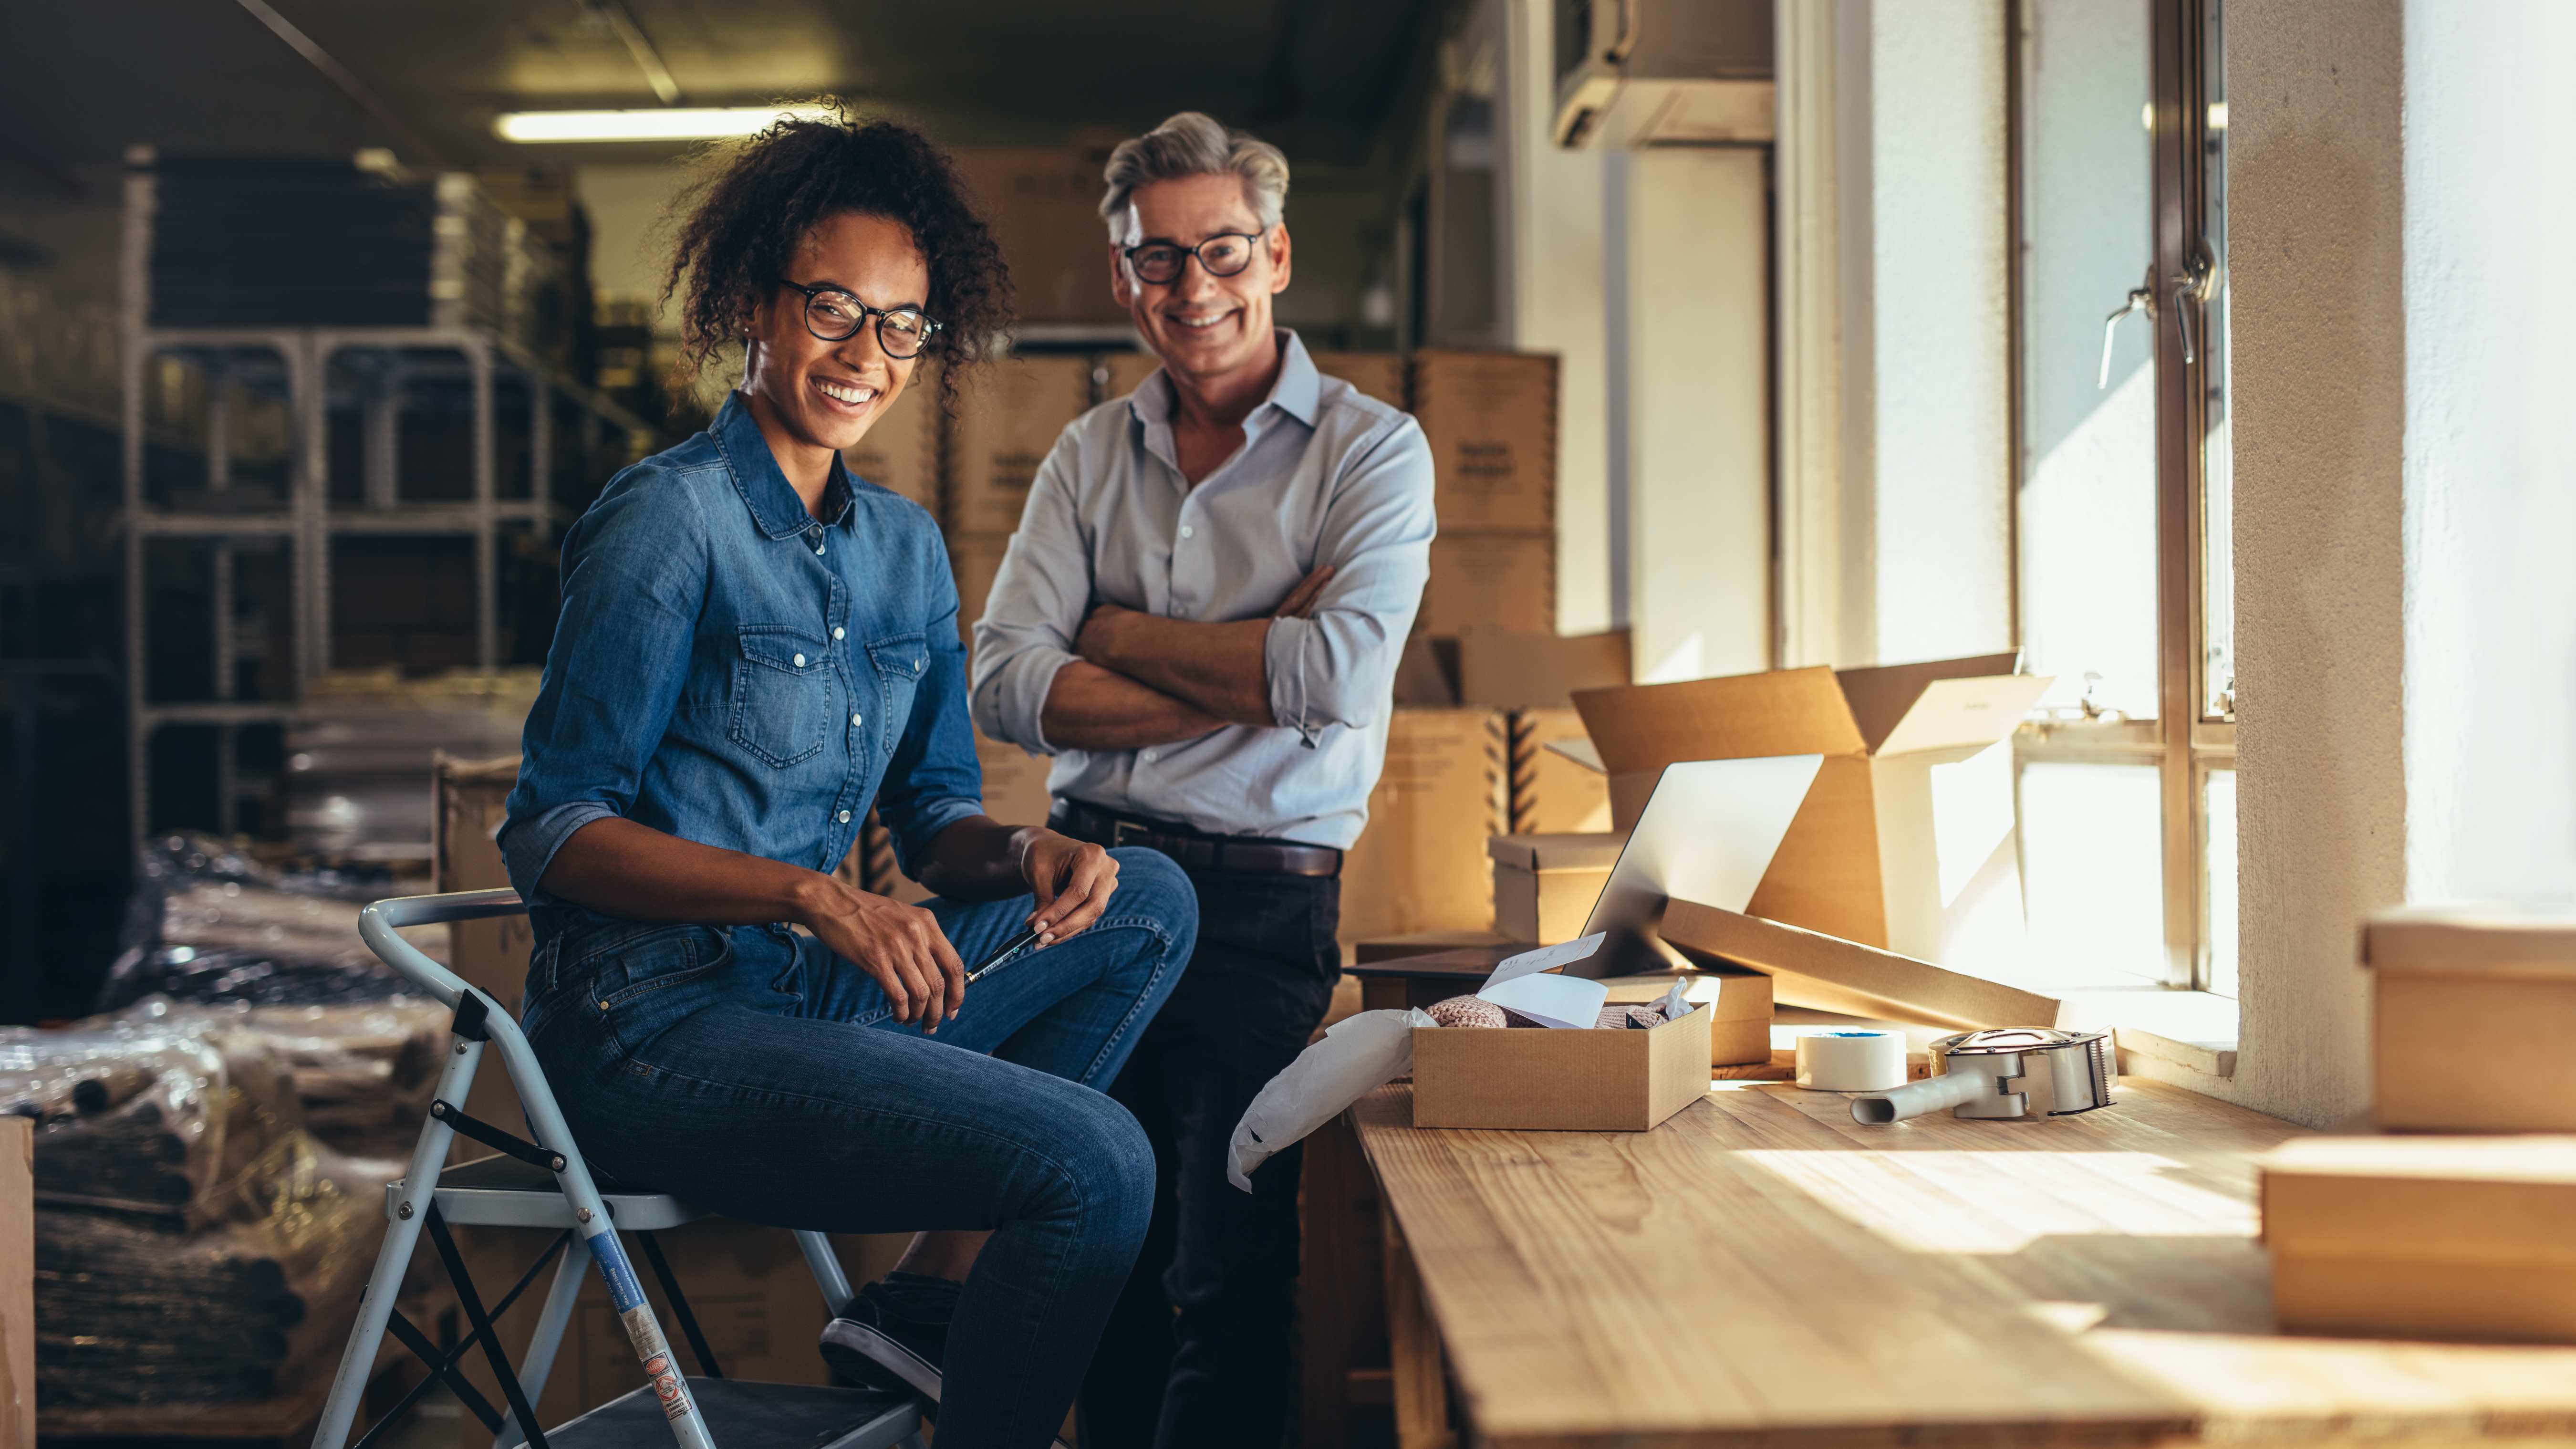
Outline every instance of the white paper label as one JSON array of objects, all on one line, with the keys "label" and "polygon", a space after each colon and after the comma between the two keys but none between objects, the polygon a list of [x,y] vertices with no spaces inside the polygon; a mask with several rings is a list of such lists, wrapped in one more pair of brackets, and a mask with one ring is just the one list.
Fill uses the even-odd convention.
[{"label": "white paper label", "polygon": [[1588,958],[1596,952],[1607,938],[1605,933],[1596,933],[1554,946],[1545,947],[1508,957],[1497,965],[1485,984],[1486,989],[1529,975],[1550,970]]}]

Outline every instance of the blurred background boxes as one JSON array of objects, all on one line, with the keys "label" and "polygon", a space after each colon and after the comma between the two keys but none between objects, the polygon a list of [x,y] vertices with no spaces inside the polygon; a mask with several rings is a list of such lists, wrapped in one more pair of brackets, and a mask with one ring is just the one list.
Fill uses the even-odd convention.
[{"label": "blurred background boxes", "polygon": [[2421,907],[2381,914],[2362,928],[2360,957],[2371,973],[2376,1124],[2389,1131],[2576,1132],[2576,916],[2492,907]]},{"label": "blurred background boxes", "polygon": [[1444,532],[1554,532],[1556,521],[1558,360],[1551,354],[1425,349],[1413,355],[1411,401],[1432,448],[1439,479],[1439,505]]},{"label": "blurred background boxes", "polygon": [[1370,796],[1368,828],[1344,859],[1340,935],[1345,945],[1360,939],[1442,929],[1485,930],[1493,920],[1492,879],[1484,853],[1485,839],[1501,827],[1504,810],[1505,741],[1499,712],[1480,709],[1397,708],[1393,713],[1384,770]]},{"label": "blurred background boxes", "polygon": [[1579,937],[1627,838],[1623,833],[1494,834],[1486,843],[1493,870],[1494,931],[1509,940],[1553,945]]},{"label": "blurred background boxes", "polygon": [[1091,406],[1092,364],[1086,355],[1020,355],[1007,359],[966,382],[950,427],[948,452],[950,483],[948,524],[952,532],[1009,532],[1017,528],[1034,476],[1066,425]]},{"label": "blurred background boxes", "polygon": [[918,503],[936,519],[943,515],[943,421],[936,364],[926,358],[916,363],[910,382],[889,411],[878,419],[859,443],[841,452],[845,467],[856,476]]}]

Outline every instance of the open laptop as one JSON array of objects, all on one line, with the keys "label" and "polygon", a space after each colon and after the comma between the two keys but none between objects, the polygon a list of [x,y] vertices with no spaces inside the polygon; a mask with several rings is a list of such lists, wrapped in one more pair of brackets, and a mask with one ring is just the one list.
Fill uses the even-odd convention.
[{"label": "open laptop", "polygon": [[[1667,901],[1678,897],[1739,912],[1749,903],[1822,764],[1819,753],[1676,763],[1664,767],[1585,924],[1582,935],[1601,931],[1610,937],[1599,951],[1563,968],[1566,974],[1598,978],[1664,969],[1674,962],[1658,933]],[[1364,976],[1484,978],[1503,958],[1542,943],[1525,942],[1454,950],[1354,966],[1352,974]]]}]

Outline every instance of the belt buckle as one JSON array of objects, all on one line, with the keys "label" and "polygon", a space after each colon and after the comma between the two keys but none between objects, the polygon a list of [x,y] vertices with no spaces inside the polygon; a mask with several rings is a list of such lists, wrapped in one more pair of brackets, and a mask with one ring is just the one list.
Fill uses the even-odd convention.
[{"label": "belt buckle", "polygon": [[1126,848],[1133,843],[1143,841],[1154,833],[1143,824],[1125,819],[1118,819],[1112,821],[1110,848]]}]

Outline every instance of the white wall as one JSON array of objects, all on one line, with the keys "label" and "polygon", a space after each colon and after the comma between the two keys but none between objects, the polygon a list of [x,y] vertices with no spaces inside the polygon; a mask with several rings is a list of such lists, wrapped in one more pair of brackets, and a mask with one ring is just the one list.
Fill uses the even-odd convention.
[{"label": "white wall", "polygon": [[2010,646],[2010,394],[2003,13],[2000,0],[1881,0],[1871,7],[1869,80],[1872,112],[1888,122],[1873,129],[1870,183],[1875,510],[1871,647],[1878,663],[1930,659]]},{"label": "white wall", "polygon": [[1544,0],[1509,0],[1505,26],[1502,134],[1506,175],[1501,189],[1506,345],[1521,350],[1555,352],[1560,358],[1558,493],[1557,628],[1566,635],[1597,632],[1625,620],[1625,599],[1614,602],[1611,568],[1609,341],[1605,229],[1605,153],[1557,149],[1551,141],[1553,102],[1551,5]]},{"label": "white wall", "polygon": [[1842,0],[1782,7],[1778,41],[1784,124],[1779,169],[1781,352],[1783,657],[1788,662],[1855,666],[1987,651],[2011,645],[2010,343],[2002,0]]},{"label": "white wall", "polygon": [[1770,666],[1771,638],[1767,228],[1763,153],[1751,148],[1639,150],[1624,154],[1625,286],[1615,304],[1613,345],[1624,352],[1625,389],[1614,401],[1627,441],[1629,593],[1634,665],[1641,683],[1760,671]]},{"label": "white wall", "polygon": [[2576,25],[2576,7],[2559,0],[2412,0],[2405,13],[2405,556],[2407,579],[2404,692],[2407,891],[2416,900],[2506,897],[2576,899],[2576,529],[2576,265]]}]

